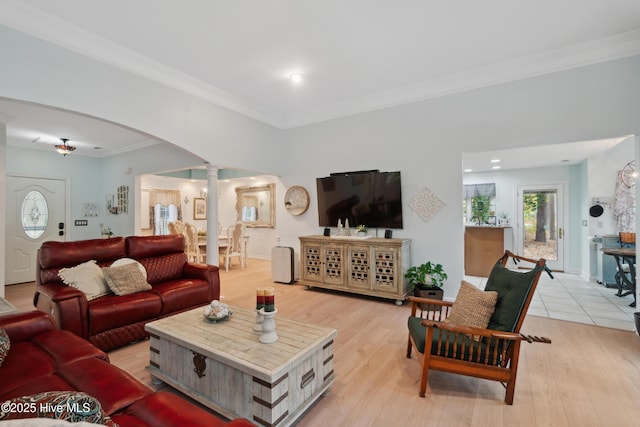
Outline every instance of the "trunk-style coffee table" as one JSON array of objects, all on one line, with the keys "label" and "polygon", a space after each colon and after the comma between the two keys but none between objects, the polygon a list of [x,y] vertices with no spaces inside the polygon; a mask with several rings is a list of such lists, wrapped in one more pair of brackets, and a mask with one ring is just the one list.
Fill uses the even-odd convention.
[{"label": "trunk-style coffee table", "polygon": [[275,316],[277,343],[263,344],[258,341],[260,333],[254,331],[256,311],[230,306],[233,313],[228,320],[214,323],[204,317],[202,307],[148,323],[145,328],[150,334],[150,364],[147,368],[152,376],[163,381],[228,418],[244,417],[259,425],[272,426],[287,426],[293,422],[334,383],[335,377],[333,366],[333,344],[337,330]]}]

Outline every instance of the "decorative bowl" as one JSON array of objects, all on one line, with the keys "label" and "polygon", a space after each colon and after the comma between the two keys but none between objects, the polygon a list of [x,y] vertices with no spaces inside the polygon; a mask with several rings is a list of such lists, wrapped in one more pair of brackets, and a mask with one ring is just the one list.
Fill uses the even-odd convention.
[{"label": "decorative bowl", "polygon": [[226,315],[221,317],[216,317],[215,315],[209,314],[211,315],[203,314],[206,319],[214,323],[221,321],[224,321],[229,319],[232,313],[233,312],[228,312],[230,313]]},{"label": "decorative bowl", "polygon": [[209,305],[205,307],[203,314],[205,318],[213,322],[223,321],[228,319],[232,313],[228,306],[228,305],[222,303],[217,300],[213,300]]}]

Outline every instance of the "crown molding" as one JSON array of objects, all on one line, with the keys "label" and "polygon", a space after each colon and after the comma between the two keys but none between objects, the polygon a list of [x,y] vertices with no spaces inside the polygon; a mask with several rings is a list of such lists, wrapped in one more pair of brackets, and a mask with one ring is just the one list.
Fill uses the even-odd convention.
[{"label": "crown molding", "polygon": [[0,0],[3,11],[0,17],[1,24],[118,68],[184,92],[235,112],[281,129],[292,128],[415,102],[551,73],[640,54],[640,29],[533,55],[392,90],[349,100],[309,111],[304,111],[286,115],[248,101],[160,63],[73,26],[56,17],[14,0]]},{"label": "crown molding", "polygon": [[312,111],[296,113],[287,116],[284,128],[291,128],[349,116],[429,99],[543,75],[588,65],[615,60],[640,54],[640,29],[635,30],[538,54],[428,81],[335,104]]},{"label": "crown molding", "polygon": [[273,113],[266,108],[243,99],[149,58],[76,27],[50,14],[14,0],[0,0],[3,12],[0,16],[0,24],[35,37],[112,66],[176,89],[235,112],[280,128],[284,119],[281,115]]}]

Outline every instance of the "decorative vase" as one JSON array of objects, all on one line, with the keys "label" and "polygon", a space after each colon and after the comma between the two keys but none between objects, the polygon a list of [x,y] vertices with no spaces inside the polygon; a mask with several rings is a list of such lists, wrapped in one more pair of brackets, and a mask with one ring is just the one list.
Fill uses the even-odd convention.
[{"label": "decorative vase", "polygon": [[262,333],[259,338],[259,341],[262,343],[268,344],[276,342],[278,340],[278,336],[275,330],[275,321],[274,317],[277,312],[277,309],[273,311],[269,312],[265,312],[263,308],[260,311],[264,318],[262,324]]}]

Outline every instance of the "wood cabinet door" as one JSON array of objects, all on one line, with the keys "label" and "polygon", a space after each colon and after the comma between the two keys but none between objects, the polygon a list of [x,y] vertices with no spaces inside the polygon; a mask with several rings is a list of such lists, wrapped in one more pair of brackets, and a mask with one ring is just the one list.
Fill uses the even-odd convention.
[{"label": "wood cabinet door", "polygon": [[345,285],[345,248],[344,244],[334,244],[328,243],[322,245],[323,273],[323,279],[324,283],[332,285],[343,286]]},{"label": "wood cabinet door", "polygon": [[321,283],[323,278],[323,268],[322,249],[322,245],[318,243],[304,243],[302,246],[302,279],[306,281]]},{"label": "wood cabinet door", "polygon": [[371,247],[363,245],[349,245],[347,259],[348,267],[348,273],[347,286],[350,288],[370,290],[371,288],[371,273],[372,269],[371,262]]},{"label": "wood cabinet door", "polygon": [[396,294],[400,291],[399,284],[402,283],[402,272],[398,267],[398,248],[374,248],[373,251],[372,281],[373,289],[377,291],[387,292]]}]

